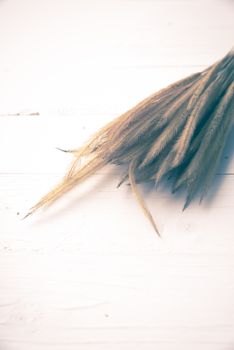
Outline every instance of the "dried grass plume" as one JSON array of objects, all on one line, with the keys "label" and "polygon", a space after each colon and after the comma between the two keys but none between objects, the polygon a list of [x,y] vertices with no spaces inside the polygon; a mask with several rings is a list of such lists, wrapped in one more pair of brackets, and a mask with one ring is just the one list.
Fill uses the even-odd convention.
[{"label": "dried grass plume", "polygon": [[[126,165],[128,169],[119,184],[128,181],[137,200],[158,234],[158,229],[138,189],[137,184],[153,180],[156,184],[167,175],[173,179],[172,191],[174,192],[184,186],[187,192],[184,209],[189,205],[196,192],[200,190],[201,200],[205,194],[218,166],[229,133],[233,125],[234,115],[234,50],[231,50],[225,57],[203,71],[185,78],[153,94],[113,121],[108,124],[90,138],[81,148],[68,151],[74,155],[74,160],[68,172],[62,181],[39,201],[36,205],[31,208],[27,216],[44,206],[53,202],[107,164]],[[80,167],[80,159],[85,160]]]}]

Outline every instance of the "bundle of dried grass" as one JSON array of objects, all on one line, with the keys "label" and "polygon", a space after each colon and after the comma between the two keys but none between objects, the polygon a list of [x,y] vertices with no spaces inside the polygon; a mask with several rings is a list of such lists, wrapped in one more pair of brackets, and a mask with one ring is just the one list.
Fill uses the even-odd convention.
[{"label": "bundle of dried grass", "polygon": [[[203,71],[192,75],[173,84],[147,98],[93,135],[83,147],[67,152],[72,152],[75,158],[70,169],[62,182],[40,200],[30,211],[27,216],[31,214],[44,205],[50,204],[78,184],[109,163],[118,165],[123,164],[127,165],[127,170],[119,185],[126,181],[130,183],[132,190],[144,211],[157,233],[159,233],[156,225],[139,192],[136,184],[152,180],[157,184],[163,178],[169,175],[173,180],[172,192],[176,191],[183,186],[187,189],[187,194],[184,209],[189,205],[198,189],[201,189],[201,199],[205,195],[220,160],[225,143],[233,124],[234,116],[234,49],[222,59]],[[80,159],[85,160],[81,167]]]}]

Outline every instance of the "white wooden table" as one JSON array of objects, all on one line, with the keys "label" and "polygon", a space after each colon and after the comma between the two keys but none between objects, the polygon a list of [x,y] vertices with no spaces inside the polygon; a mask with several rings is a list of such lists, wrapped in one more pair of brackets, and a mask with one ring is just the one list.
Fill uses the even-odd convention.
[{"label": "white wooden table", "polygon": [[56,147],[68,149],[78,146],[97,129],[153,92],[182,77],[206,67],[224,55],[233,46],[234,30],[234,3],[230,0],[165,1],[135,0],[59,0],[0,0],[0,239],[0,350],[180,350],[234,350],[234,189],[233,132],[224,153],[222,163],[206,201],[201,206],[196,201],[183,213],[183,197],[172,196],[166,187],[151,191],[147,186],[141,188],[158,223],[163,239],[159,240],[136,203],[128,187],[115,188],[121,174],[116,168],[104,169],[48,209],[27,220],[20,220],[29,208],[62,177],[71,160],[69,155],[59,152]]}]

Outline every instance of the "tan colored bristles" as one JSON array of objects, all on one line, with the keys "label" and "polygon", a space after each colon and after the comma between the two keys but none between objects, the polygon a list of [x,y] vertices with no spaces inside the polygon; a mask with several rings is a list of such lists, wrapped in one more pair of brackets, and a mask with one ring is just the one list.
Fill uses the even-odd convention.
[{"label": "tan colored bristles", "polygon": [[225,57],[203,71],[180,80],[153,94],[119,117],[109,123],[96,133],[80,148],[68,151],[73,154],[74,159],[69,170],[62,181],[50,192],[41,199],[36,205],[32,207],[27,216],[44,206],[52,203],[75,186],[83,181],[107,164],[124,165],[127,169],[118,186],[124,182],[129,181],[133,192],[142,209],[155,230],[159,234],[158,228],[139,191],[137,184],[153,180],[156,184],[168,174],[173,180],[173,192],[184,186],[188,192],[184,208],[188,206],[196,193],[201,187],[202,191],[201,198],[205,195],[219,163],[226,140],[233,125],[234,117],[234,53],[232,49]]},{"label": "tan colored bristles", "polygon": [[72,175],[74,176],[67,177],[58,185],[41,199],[36,205],[31,208],[29,212],[25,217],[27,217],[32,214],[37,210],[42,207],[46,205],[51,204],[60,197],[67,192],[72,188],[90,176],[105,165],[104,161],[100,159],[96,158],[97,159],[92,159],[92,161],[90,161],[85,165],[75,174]]},{"label": "tan colored bristles", "polygon": [[135,179],[135,170],[137,163],[137,162],[133,160],[130,164],[129,169],[129,179],[132,191],[136,198],[138,202],[144,213],[152,225],[156,233],[160,236],[160,234],[155,222],[146,204],[137,187]]}]

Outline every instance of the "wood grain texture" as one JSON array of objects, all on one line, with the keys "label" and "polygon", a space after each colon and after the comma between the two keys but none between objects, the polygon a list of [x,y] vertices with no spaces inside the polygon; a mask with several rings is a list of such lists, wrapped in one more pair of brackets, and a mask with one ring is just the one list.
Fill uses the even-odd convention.
[{"label": "wood grain texture", "polygon": [[230,350],[234,349],[234,231],[233,227],[234,187],[233,132],[225,150],[221,165],[206,199],[200,206],[196,201],[182,214],[183,200],[182,192],[172,197],[167,184],[156,190],[150,186],[141,187],[152,213],[157,220],[163,239],[158,238],[136,204],[128,186],[116,189],[121,173],[115,167],[102,170],[53,206],[25,221],[20,220],[30,207],[62,177],[71,160],[70,156],[58,151],[55,147],[68,148],[77,147],[100,127],[148,95],[174,81],[206,67],[224,55],[233,45],[234,26],[233,21],[234,5],[232,0],[196,1],[173,0],[67,1],[43,0],[36,2],[26,0],[12,1],[0,1],[0,97],[0,339],[0,350],[132,350]]}]

